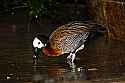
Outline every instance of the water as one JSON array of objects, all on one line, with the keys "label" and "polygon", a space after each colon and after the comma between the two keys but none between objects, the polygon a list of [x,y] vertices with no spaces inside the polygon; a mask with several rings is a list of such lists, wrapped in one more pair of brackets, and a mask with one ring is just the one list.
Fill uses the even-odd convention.
[{"label": "water", "polygon": [[[33,61],[32,41],[33,33],[25,32],[22,31],[25,30],[21,27],[26,27],[26,25],[19,24],[17,23],[14,27],[16,26],[19,30],[14,30],[17,28],[12,28],[12,32],[10,29],[7,33],[5,28],[3,33],[1,30],[0,37],[0,83],[124,83],[125,81],[125,56],[124,58],[125,52],[125,42],[117,41],[112,40],[108,42],[105,42],[104,37],[102,37],[96,40],[90,41],[85,47],[85,49],[80,51],[76,54],[77,56],[75,61],[76,67],[75,71],[72,70],[66,62],[66,55],[54,58],[48,57],[49,58],[42,57],[44,56],[39,56],[37,63],[38,64],[34,64]],[[45,33],[48,31],[44,32]]]}]

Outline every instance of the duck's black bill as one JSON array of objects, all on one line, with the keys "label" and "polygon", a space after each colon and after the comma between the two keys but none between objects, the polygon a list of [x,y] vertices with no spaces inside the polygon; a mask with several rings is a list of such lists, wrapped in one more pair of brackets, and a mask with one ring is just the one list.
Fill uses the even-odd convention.
[{"label": "duck's black bill", "polygon": [[38,58],[38,57],[40,54],[40,48],[34,47],[36,48],[33,48],[34,53],[33,58]]}]

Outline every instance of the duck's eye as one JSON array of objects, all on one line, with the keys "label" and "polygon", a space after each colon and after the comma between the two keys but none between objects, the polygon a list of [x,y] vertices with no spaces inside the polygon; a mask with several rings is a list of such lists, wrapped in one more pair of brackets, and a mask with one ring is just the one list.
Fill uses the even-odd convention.
[{"label": "duck's eye", "polygon": [[37,43],[40,44],[40,42]]}]

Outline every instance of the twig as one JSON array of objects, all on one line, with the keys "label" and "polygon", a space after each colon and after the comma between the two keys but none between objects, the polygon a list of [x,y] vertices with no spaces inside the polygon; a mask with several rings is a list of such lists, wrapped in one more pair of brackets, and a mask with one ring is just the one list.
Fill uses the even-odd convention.
[{"label": "twig", "polygon": [[125,4],[124,0],[123,2],[119,1],[115,1],[109,0],[110,1],[103,0],[103,2],[107,2],[119,4],[125,5]]}]

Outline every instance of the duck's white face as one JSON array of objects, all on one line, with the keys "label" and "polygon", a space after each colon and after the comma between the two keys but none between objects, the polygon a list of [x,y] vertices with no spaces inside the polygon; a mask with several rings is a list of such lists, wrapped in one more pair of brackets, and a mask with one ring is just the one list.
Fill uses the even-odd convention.
[{"label": "duck's white face", "polygon": [[45,46],[36,36],[33,41],[33,47],[36,48],[40,48],[45,47]]}]

